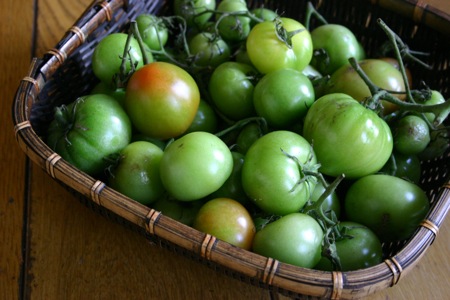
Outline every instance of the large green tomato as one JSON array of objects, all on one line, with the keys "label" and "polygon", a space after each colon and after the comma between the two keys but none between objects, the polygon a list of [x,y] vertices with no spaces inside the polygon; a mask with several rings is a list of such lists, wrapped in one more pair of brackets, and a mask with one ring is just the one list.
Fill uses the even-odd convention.
[{"label": "large green tomato", "polygon": [[253,245],[253,252],[276,259],[282,262],[305,268],[313,268],[319,261],[321,257],[322,242],[324,234],[321,227],[316,220],[308,215],[300,213],[293,213],[282,217],[274,222],[270,223],[257,232],[254,238]]},{"label": "large green tomato", "polygon": [[164,152],[160,165],[160,175],[164,186],[169,193],[176,199],[182,201],[191,201],[200,199],[212,193],[221,187],[232,173],[233,165],[233,158],[231,152],[225,143],[215,135],[207,132],[198,131],[189,133],[179,138],[168,145]]},{"label": "large green tomato", "polygon": [[79,98],[70,104],[57,107],[55,111],[55,118],[49,126],[47,140],[48,145],[64,159],[79,169],[91,175],[97,175],[103,171],[108,165],[106,158],[110,155],[118,152],[127,146],[131,139],[131,123],[127,115],[119,103],[113,97],[103,94],[94,94]]},{"label": "large green tomato", "polygon": [[265,212],[278,215],[285,215],[290,213],[297,212],[305,205],[315,187],[316,182],[315,178],[310,178],[303,173],[309,167],[314,166],[316,162],[316,158],[310,144],[301,136],[293,132],[287,131],[273,131],[263,136],[254,142],[246,154],[242,171],[242,183],[244,190],[253,202]]},{"label": "large green tomato", "polygon": [[244,206],[233,199],[227,198],[214,198],[214,199],[207,201],[199,210],[194,220],[192,227],[198,230],[212,235],[235,246],[248,250],[250,250],[252,245],[253,239],[256,231],[255,226],[250,214]]},{"label": "large green tomato", "polygon": [[209,92],[213,103],[222,114],[228,118],[234,120],[238,120],[256,115],[255,114],[253,99],[254,84],[252,78],[256,73],[253,67],[243,63],[235,62],[225,62],[217,67],[213,72],[209,81]]},{"label": "large green tomato", "polygon": [[253,95],[253,103],[258,116],[263,117],[272,128],[282,129],[286,129],[296,123],[300,122],[306,115],[309,108],[315,100],[314,88],[309,78],[300,71],[292,69],[280,69],[268,73],[256,84]]},{"label": "large green tomato", "polygon": [[374,112],[364,107],[356,100],[345,94],[336,93],[326,95],[316,100],[307,113],[304,123],[303,133],[305,138],[312,144],[318,160],[321,166],[320,171],[327,175],[336,177],[344,173],[347,178],[358,178],[379,171],[389,159],[393,149],[393,140],[389,125]]},{"label": "large green tomato", "polygon": [[342,66],[349,64],[348,58],[354,57],[358,61],[364,58],[365,54],[360,46],[359,42],[351,30],[344,26],[339,24],[326,24],[318,27],[311,31],[311,36],[314,47],[314,54],[311,63],[322,75],[329,75]]},{"label": "large green tomato", "polygon": [[430,207],[429,201],[425,193],[419,186],[398,177],[381,174],[374,174],[363,177],[359,179],[351,185],[346,194],[344,203],[346,215],[349,220],[355,222],[365,225],[375,232],[382,242],[390,242],[408,239],[412,235],[426,215]]},{"label": "large green tomato", "polygon": [[[92,69],[96,77],[109,86],[114,87],[115,85],[115,76],[119,74],[128,36],[126,33],[112,33],[103,38],[95,48],[92,57]],[[129,55],[126,65],[126,72],[130,72],[134,69],[138,69],[144,65],[143,56],[138,41],[132,37],[130,42],[130,46],[127,52]],[[131,59],[132,65],[130,62]]]},{"label": "large green tomato", "polygon": [[177,137],[184,133],[189,127],[195,118],[200,102],[200,94],[198,86],[192,76],[183,69],[173,64],[164,62],[154,62],[144,66],[135,72],[130,78],[126,89],[125,106],[127,112],[133,124],[138,131],[152,138],[165,139]]},{"label": "large green tomato", "polygon": [[254,26],[250,32],[246,41],[247,53],[252,63],[259,72],[264,73],[268,73],[272,71],[285,68],[289,68],[301,71],[310,63],[313,52],[313,46],[311,36],[309,32],[302,24],[295,20],[290,18],[280,18],[273,21],[265,21]]},{"label": "large green tomato", "polygon": [[145,141],[137,141],[131,143],[120,152],[118,163],[110,169],[109,178],[108,182],[112,188],[129,197],[145,205],[149,205],[158,199],[165,192],[159,174],[159,167],[163,152],[160,147],[152,143]]}]

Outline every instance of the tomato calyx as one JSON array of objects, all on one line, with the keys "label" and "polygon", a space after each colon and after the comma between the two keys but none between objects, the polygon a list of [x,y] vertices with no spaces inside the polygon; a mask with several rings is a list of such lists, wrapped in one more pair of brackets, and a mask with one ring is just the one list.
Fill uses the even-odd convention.
[{"label": "tomato calyx", "polygon": [[275,31],[277,38],[281,41],[290,49],[292,49],[292,38],[297,34],[302,32],[306,30],[307,29],[299,29],[292,31],[287,31],[285,27],[284,28],[283,23],[281,19],[277,17],[277,18],[274,19],[275,25]]},{"label": "tomato calyx", "polygon": [[[311,183],[317,183],[317,178],[321,176],[319,172],[320,164],[316,163],[317,164],[311,163],[313,158],[312,151],[310,152],[311,154],[306,162],[307,163],[301,163],[299,159],[295,156],[291,155],[285,151],[280,147],[281,152],[286,156],[294,161],[297,165],[299,169],[299,173],[300,177],[296,183],[289,192],[293,192],[299,186],[304,182]],[[309,187],[311,184],[306,185]]]}]

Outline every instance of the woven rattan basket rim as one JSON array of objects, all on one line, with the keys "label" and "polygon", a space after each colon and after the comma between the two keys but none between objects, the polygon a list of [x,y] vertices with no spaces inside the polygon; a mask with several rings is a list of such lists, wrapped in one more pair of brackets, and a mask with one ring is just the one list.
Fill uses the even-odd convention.
[{"label": "woven rattan basket rim", "polygon": [[[175,221],[159,212],[138,203],[116,192],[100,181],[85,174],[66,162],[46,145],[35,132],[30,122],[31,109],[45,83],[75,50],[82,45],[99,24],[110,21],[117,10],[133,5],[134,1],[113,0],[101,2],[95,1],[68,31],[62,40],[55,48],[50,50],[43,59],[33,59],[29,72],[20,83],[13,106],[13,118],[17,142],[29,158],[48,173],[51,177],[77,191],[85,197],[115,214],[145,230],[149,236],[155,236],[192,252],[206,260],[231,269],[259,281],[264,285],[283,289],[293,293],[304,294],[318,297],[337,298],[351,298],[364,296],[375,291],[397,284],[404,274],[411,269],[433,241],[450,207],[449,181],[442,187],[438,197],[439,201],[435,201],[429,213],[415,235],[402,250],[379,265],[367,269],[349,272],[325,272],[301,268],[290,265],[243,250]],[[423,10],[419,19],[416,12],[408,16],[418,22],[426,24],[433,18],[450,24],[450,17],[428,6],[424,7],[420,6]],[[405,7],[402,13],[407,14],[414,1],[377,1],[371,0],[372,4],[383,6],[393,9],[401,4]],[[436,30],[448,35],[448,28],[444,27]],[[316,1],[318,5],[326,5],[321,1]]]}]

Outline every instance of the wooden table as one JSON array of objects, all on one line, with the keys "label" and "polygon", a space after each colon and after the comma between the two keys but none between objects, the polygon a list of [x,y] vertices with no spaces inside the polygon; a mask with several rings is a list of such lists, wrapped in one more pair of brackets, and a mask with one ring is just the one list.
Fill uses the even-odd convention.
[{"label": "wooden table", "polygon": [[[19,82],[27,73],[31,57],[40,56],[55,45],[65,31],[69,28],[91,0],[72,1],[68,0],[18,0],[2,2],[1,16],[0,89],[1,101],[0,168],[2,184],[0,190],[0,299],[133,299],[156,298],[183,299],[195,298],[240,299],[269,299],[273,297],[266,291],[237,281],[183,257],[148,243],[143,237],[96,214],[82,205],[41,170],[29,162],[17,145],[14,137],[11,119],[11,102]],[[449,276],[450,218],[447,218],[435,242],[417,266],[394,287],[369,298],[371,299],[445,299],[450,293]],[[450,1],[428,0],[423,1],[450,13]]]}]

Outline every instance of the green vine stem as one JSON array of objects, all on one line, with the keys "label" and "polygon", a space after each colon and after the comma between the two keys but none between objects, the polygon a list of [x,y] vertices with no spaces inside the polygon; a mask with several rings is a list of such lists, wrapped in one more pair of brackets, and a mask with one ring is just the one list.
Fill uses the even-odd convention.
[{"label": "green vine stem", "polygon": [[327,20],[320,14],[311,2],[309,2],[307,3],[305,19],[303,26],[304,25],[307,30],[310,30],[310,25],[311,19],[313,16],[316,17],[319,22],[323,25],[328,24]]},{"label": "green vine stem", "polygon": [[[367,76],[359,65],[355,58],[350,58],[349,61],[351,65],[367,85],[372,95],[369,99],[365,100],[367,107],[372,109],[379,105],[381,99],[389,102],[394,104],[398,106],[400,110],[419,113],[423,113],[430,112],[435,114],[436,118],[433,123],[434,126],[438,126],[443,123],[450,113],[450,100],[440,104],[428,105],[415,103],[414,101],[409,102],[401,100],[388,91],[382,89],[375,85]],[[412,99],[412,95],[408,85],[406,84],[408,93]]]}]

